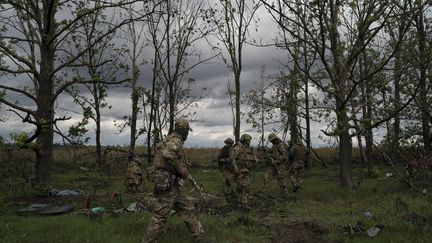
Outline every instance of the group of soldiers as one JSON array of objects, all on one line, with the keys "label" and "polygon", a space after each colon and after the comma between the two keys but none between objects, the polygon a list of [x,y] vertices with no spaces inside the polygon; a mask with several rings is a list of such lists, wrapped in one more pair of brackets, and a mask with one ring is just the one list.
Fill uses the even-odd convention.
[{"label": "group of soldiers", "polygon": [[[225,139],[225,145],[220,151],[218,158],[218,167],[224,176],[224,192],[227,203],[236,204],[245,209],[252,209],[249,202],[250,194],[250,189],[251,179],[250,174],[255,165],[259,161],[254,152],[250,146],[251,136],[247,134],[243,134],[240,138],[239,143],[235,144],[231,138]],[[289,146],[282,141],[275,133],[269,133],[268,139],[272,146],[269,150],[261,147],[261,153],[264,153],[264,160],[267,167],[263,182],[264,186],[263,190],[269,190],[271,181],[276,177],[283,197],[288,197],[288,190],[285,181],[284,172],[288,171],[293,187],[292,191],[297,192],[300,188],[300,176],[303,169],[307,154],[307,150],[302,143],[296,140],[292,141]],[[236,192],[233,187],[233,184],[237,185]]]},{"label": "group of soldiers", "polygon": [[[154,184],[153,194],[157,201],[153,207],[153,213],[148,225],[142,242],[156,242],[169,216],[174,212],[181,216],[196,242],[206,242],[203,226],[198,219],[194,202],[179,189],[185,182],[189,182],[196,187],[199,187],[189,171],[183,150],[183,144],[186,140],[191,129],[187,120],[183,119],[177,119],[172,133],[167,136],[164,140],[156,145],[156,151],[153,162],[151,173],[148,173],[149,180]],[[222,148],[218,157],[218,165],[224,176],[224,193],[228,202],[246,210],[251,210],[250,198],[251,173],[258,161],[250,143],[252,139],[250,135],[244,133],[240,138],[238,145],[230,137],[224,141],[226,145]],[[283,171],[288,169],[293,186],[293,191],[297,192],[300,187],[299,178],[305,160],[306,150],[300,142],[287,146],[276,134],[272,133],[267,137],[273,145],[268,154],[269,169],[265,176],[264,183],[267,188],[273,177],[277,176],[283,195],[287,196],[287,188],[284,182]],[[126,174],[125,184],[129,191],[133,193],[139,191],[142,184],[143,176],[141,168],[141,163],[134,154],[129,154],[129,164]],[[236,183],[236,191],[232,185]]]}]

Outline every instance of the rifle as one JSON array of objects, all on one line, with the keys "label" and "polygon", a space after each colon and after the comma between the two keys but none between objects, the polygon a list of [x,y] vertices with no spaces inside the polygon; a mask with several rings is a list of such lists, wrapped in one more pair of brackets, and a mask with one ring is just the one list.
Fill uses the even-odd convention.
[{"label": "rifle", "polygon": [[[193,177],[189,171],[189,174],[187,178],[190,183],[192,184],[193,188],[190,192],[197,190],[201,197],[207,202],[211,197],[216,197],[206,192],[205,193],[203,186],[200,186]],[[190,165],[191,164],[186,156],[186,155],[182,149],[182,156],[185,161],[186,165]]]},{"label": "rifle", "polygon": [[269,153],[266,153],[267,160],[270,161],[270,162],[275,169],[278,175],[279,178],[280,176],[281,178],[282,174],[277,164],[273,162],[275,161],[274,160]]},{"label": "rifle", "polygon": [[189,177],[187,179],[190,181],[194,188],[191,190],[189,191],[191,192],[195,190],[197,190],[200,195],[204,200],[204,201],[208,202],[209,199],[214,196],[210,194],[205,192],[203,187],[199,185],[196,181],[192,176],[193,175],[189,175]]}]

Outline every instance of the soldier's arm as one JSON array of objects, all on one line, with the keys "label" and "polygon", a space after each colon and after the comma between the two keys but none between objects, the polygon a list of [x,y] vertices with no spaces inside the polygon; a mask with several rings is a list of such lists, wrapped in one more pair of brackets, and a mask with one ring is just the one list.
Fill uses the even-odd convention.
[{"label": "soldier's arm", "polygon": [[181,140],[179,139],[170,139],[172,140],[166,142],[166,146],[164,150],[162,152],[162,157],[170,161],[175,168],[176,172],[182,179],[187,179],[190,174],[187,168],[186,167],[185,163],[183,163],[183,159],[182,148],[183,144]]}]

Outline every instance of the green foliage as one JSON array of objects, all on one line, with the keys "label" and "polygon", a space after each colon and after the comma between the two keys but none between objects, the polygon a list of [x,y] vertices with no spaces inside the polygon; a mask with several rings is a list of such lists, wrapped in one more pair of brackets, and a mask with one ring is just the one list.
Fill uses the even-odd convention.
[{"label": "green foliage", "polygon": [[[186,153],[191,161],[201,165],[192,169],[192,174],[198,182],[203,185],[206,191],[218,197],[207,204],[201,203],[199,209],[199,217],[204,227],[207,237],[218,242],[270,242],[288,237],[300,237],[305,231],[295,232],[293,225],[304,225],[304,230],[310,229],[316,239],[328,242],[412,242],[412,238],[419,242],[428,242],[432,235],[432,212],[431,201],[422,195],[414,193],[396,177],[378,178],[366,177],[363,169],[355,170],[354,177],[355,186],[351,192],[338,187],[338,165],[325,169],[314,167],[311,172],[306,172],[303,177],[303,185],[299,193],[290,193],[288,199],[282,198],[276,181],[272,181],[271,188],[268,194],[273,197],[264,197],[259,193],[263,185],[264,171],[257,169],[251,174],[252,183],[251,187],[253,210],[246,214],[229,207],[222,195],[223,175],[216,168],[216,164],[211,160],[217,156],[218,149],[188,149]],[[66,189],[81,188],[92,193],[92,207],[105,207],[109,213],[114,209],[109,200],[109,194],[114,191],[121,193],[124,206],[137,198],[124,193],[123,179],[124,171],[120,171],[108,178],[97,171],[84,172],[77,169],[70,158],[67,171],[55,170],[52,185],[35,187],[30,184],[15,184],[0,193],[0,210],[3,212],[0,217],[0,242],[138,242],[142,239],[151,213],[142,211],[115,216],[107,213],[97,220],[90,219],[82,208],[84,204],[84,198],[80,197],[63,199],[44,197],[51,188]],[[16,216],[14,210],[37,200],[54,200],[59,203],[73,203],[75,213],[49,217],[35,216]],[[177,214],[168,220],[159,242],[192,242],[192,236]],[[348,224],[354,224],[361,220],[367,229],[381,223],[386,228],[372,239],[367,236],[365,232],[354,235],[345,235],[342,228]],[[375,173],[391,171],[390,167],[375,167]],[[367,211],[373,213],[373,219],[367,219],[362,214]],[[191,187],[185,184],[184,191],[189,192]],[[195,191],[189,195],[200,198]],[[67,159],[56,154],[57,160]],[[292,188],[287,177],[287,185]],[[151,189],[151,185],[147,184],[147,188]],[[331,149],[325,151],[332,153]],[[67,162],[61,161],[62,165]]]},{"label": "green foliage", "polygon": [[91,111],[92,112],[90,107],[88,107],[83,109],[83,119],[76,125],[72,125],[69,129],[68,133],[68,137],[74,146],[75,145],[82,145],[87,143],[90,138],[91,137],[84,137],[84,136],[88,131],[89,130],[85,127],[88,123],[88,119],[91,115]]},{"label": "green foliage", "polygon": [[13,133],[10,135],[12,140],[18,147],[26,149],[26,148],[30,148],[31,144],[32,143],[26,143],[26,141],[28,138],[28,134],[22,131],[21,132],[15,133]]}]

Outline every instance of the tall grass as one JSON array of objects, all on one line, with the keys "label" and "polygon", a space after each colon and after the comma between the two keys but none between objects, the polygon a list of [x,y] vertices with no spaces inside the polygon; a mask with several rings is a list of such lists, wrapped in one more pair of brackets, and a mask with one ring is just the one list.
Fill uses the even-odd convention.
[{"label": "tall grass", "polygon": [[[430,199],[410,189],[396,177],[384,177],[385,172],[390,172],[391,168],[384,166],[378,167],[378,178],[366,178],[360,167],[353,170],[355,188],[350,192],[338,187],[338,165],[327,168],[314,167],[311,172],[306,172],[303,177],[303,185],[299,193],[290,193],[288,200],[282,197],[277,183],[274,179],[268,196],[259,193],[263,186],[264,169],[253,170],[251,191],[254,208],[251,212],[245,213],[229,207],[222,195],[223,177],[212,160],[217,156],[218,149],[191,149],[186,151],[191,161],[198,161],[203,166],[191,168],[192,173],[197,181],[204,186],[205,190],[218,197],[207,203],[201,201],[199,217],[203,224],[208,237],[218,242],[270,242],[278,236],[278,231],[291,225],[296,222],[311,222],[318,225],[325,232],[318,236],[322,241],[333,242],[429,242],[432,237],[432,203]],[[66,189],[79,188],[90,192],[92,200],[92,207],[102,206],[110,210],[117,208],[109,201],[110,192],[121,192],[124,206],[136,200],[140,196],[130,196],[124,192],[123,179],[124,172],[120,170],[109,176],[94,169],[90,172],[82,171],[70,160],[59,162],[68,169],[54,171],[53,184],[37,187],[23,181],[18,174],[11,176],[7,187],[2,180],[0,199],[0,242],[138,242],[142,239],[151,213],[143,211],[115,216],[106,214],[96,220],[82,214],[85,197],[69,198],[47,198],[46,193],[50,188]],[[53,200],[58,203],[72,203],[75,209],[73,213],[55,216],[21,216],[15,214],[15,210],[38,200]],[[159,242],[191,242],[192,238],[186,227],[178,216],[170,217]],[[365,232],[353,235],[345,234],[343,228],[349,224],[355,224],[360,220],[367,229],[380,224],[385,228],[374,238],[369,238]],[[182,190],[199,199],[196,191],[189,193],[191,187],[187,184]],[[362,214],[368,210],[375,216],[371,219],[366,219]],[[329,152],[322,152],[329,159],[333,155]],[[292,188],[286,176],[286,183]]]}]

